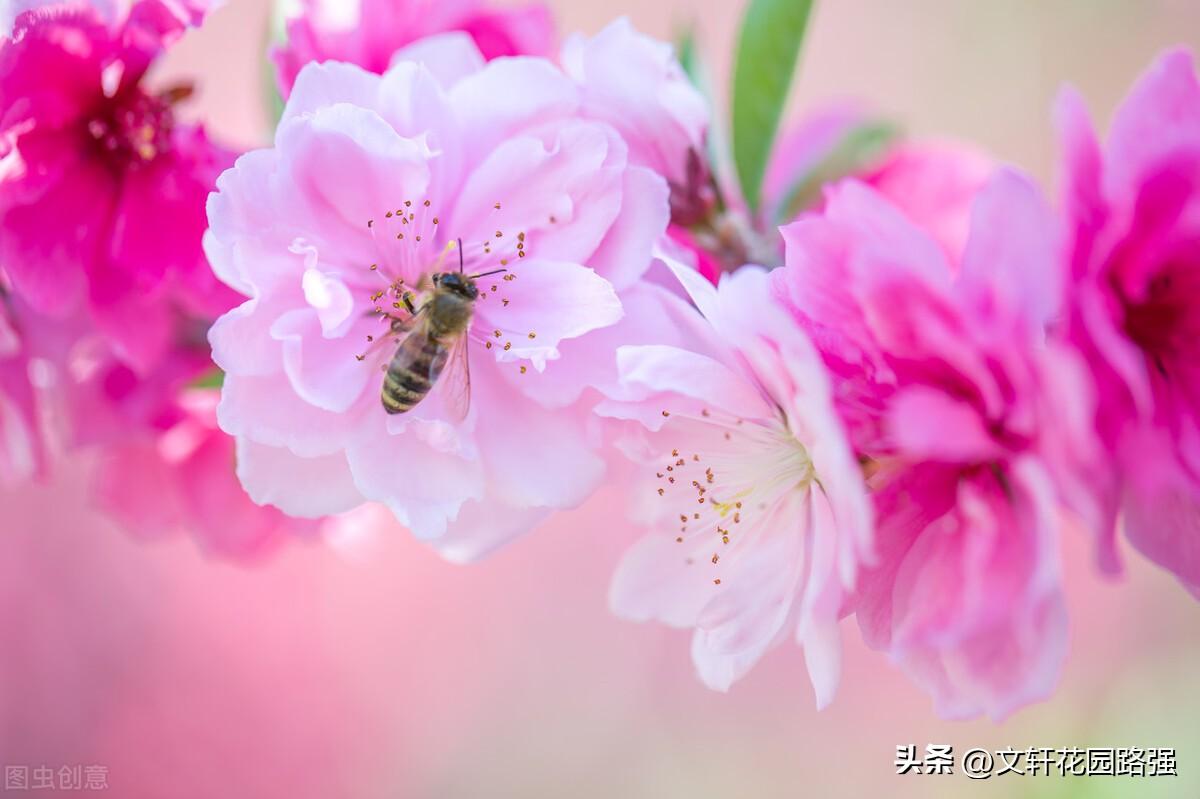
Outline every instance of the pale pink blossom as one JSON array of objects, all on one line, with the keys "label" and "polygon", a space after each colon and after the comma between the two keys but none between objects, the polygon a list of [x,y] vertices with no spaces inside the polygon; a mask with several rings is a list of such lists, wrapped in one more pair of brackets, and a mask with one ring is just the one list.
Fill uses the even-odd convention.
[{"label": "pale pink blossom", "polygon": [[213,277],[201,250],[205,196],[230,155],[210,143],[198,127],[176,123],[171,105],[190,90],[184,87],[153,94],[140,81],[161,49],[182,31],[188,6],[145,1],[134,5],[122,25],[114,27],[85,6],[28,11],[18,19],[14,39],[0,41],[0,262],[8,273],[13,293],[38,312],[57,318],[86,316],[110,341],[121,358],[143,373],[153,368],[187,326],[182,317],[212,318],[230,306],[233,295]]},{"label": "pale pink blossom", "polygon": [[1064,505],[1090,523],[1097,518],[1084,475],[1099,455],[1089,424],[1093,396],[1085,370],[1068,349],[1044,344],[1044,324],[1060,310],[1063,277],[1057,231],[1052,214],[1032,185],[1015,173],[1000,171],[976,198],[970,232],[960,263],[951,263],[937,241],[871,188],[849,180],[828,191],[825,209],[784,228],[788,267],[775,273],[776,289],[809,332],[834,376],[833,393],[870,478],[876,512],[879,565],[861,575],[854,609],[868,645],[885,650],[935,698],[939,712],[946,716],[1003,715],[1052,691],[1065,650],[1065,614],[1060,586],[1059,547]]},{"label": "pale pink blossom", "polygon": [[[1094,466],[1094,482],[1105,491],[1110,515],[1121,509],[1125,532],[1134,546],[1200,596],[1200,89],[1190,52],[1177,50],[1163,54],[1140,80],[1115,114],[1106,149],[1102,152],[1078,94],[1064,91],[1058,106],[1064,165],[1064,202],[1071,238],[1072,290],[1065,334],[1085,355],[1100,392],[1096,428],[1108,454]],[[1118,567],[1110,534],[1100,540],[1100,561],[1111,569]]]},{"label": "pale pink blossom", "polygon": [[671,184],[675,222],[681,222],[680,214],[694,216],[697,212],[689,207],[703,201],[697,195],[708,190],[705,143],[710,117],[708,103],[692,83],[677,60],[671,45],[638,32],[626,18],[617,19],[591,38],[576,34],[564,41],[561,57],[564,70],[580,85],[584,115],[607,122],[618,129],[629,146],[631,162],[654,169]]},{"label": "pale pink blossom", "polygon": [[618,615],[694,629],[691,654],[702,681],[722,691],[745,674],[770,647],[792,636],[803,648],[819,707],[831,702],[840,674],[839,618],[860,564],[871,557],[871,511],[861,472],[833,406],[828,374],[801,328],[772,300],[767,273],[750,265],[723,278],[718,289],[685,265],[673,269],[706,319],[685,347],[654,344],[621,347],[616,353],[624,394],[597,406],[603,416],[640,421],[648,431],[643,440],[625,441],[625,447],[643,466],[639,520],[651,529],[626,555],[611,586],[611,602]]},{"label": "pale pink blossom", "polygon": [[[218,414],[222,428],[239,438],[239,476],[252,497],[297,516],[316,517],[379,501],[422,539],[439,539],[449,557],[470,558],[588,496],[604,475],[604,464],[587,433],[588,408],[580,404],[581,380],[603,358],[591,336],[621,320],[623,302],[649,264],[651,247],[667,227],[667,188],[660,176],[628,162],[628,146],[611,126],[579,118],[579,89],[549,61],[528,57],[485,61],[466,34],[447,34],[422,42],[419,61],[400,60],[380,77],[350,64],[310,65],[301,70],[272,147],[245,155],[219,181],[210,202],[206,248],[219,276],[250,299],[217,321],[210,334],[216,361],[227,372]],[[470,368],[470,409],[460,421],[457,381],[442,379],[412,411],[389,416],[381,403],[382,370],[398,347],[386,316],[406,317],[399,295],[411,289],[415,308],[424,302],[431,272],[458,272],[460,252],[466,273],[509,271],[480,278],[466,347]]]},{"label": "pale pink blossom", "polygon": [[547,8],[539,3],[513,8],[504,7],[490,8],[481,0],[300,0],[286,24],[287,42],[273,49],[270,55],[276,66],[278,85],[284,97],[289,94],[300,70],[306,63],[333,60],[354,63],[374,73],[383,73],[401,49],[425,37],[452,31],[461,31],[469,35],[485,58],[520,55],[548,55],[553,48],[555,36],[553,21]]}]

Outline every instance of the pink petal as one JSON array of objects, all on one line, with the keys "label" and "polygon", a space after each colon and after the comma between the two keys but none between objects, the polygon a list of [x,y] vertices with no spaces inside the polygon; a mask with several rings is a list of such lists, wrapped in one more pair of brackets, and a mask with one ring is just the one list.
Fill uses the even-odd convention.
[{"label": "pink petal", "polygon": [[611,281],[618,292],[627,289],[642,276],[651,263],[651,253],[655,244],[666,230],[670,217],[669,188],[662,178],[648,169],[630,168],[625,171],[620,214],[608,231],[602,243],[587,263],[599,273]]},{"label": "pink petal", "polygon": [[269,505],[279,508],[291,516],[314,519],[351,510],[363,502],[363,498],[355,486],[344,453],[315,457],[301,457],[284,448],[258,444],[246,438],[239,438],[237,442],[237,475],[250,499],[258,505]]},{"label": "pink petal", "polygon": [[361,441],[347,442],[346,453],[355,485],[366,499],[383,503],[418,538],[431,540],[444,535],[466,501],[483,498],[485,492],[483,464],[440,451],[420,441],[414,435],[388,435],[383,420],[379,420],[375,430]]},{"label": "pink petal", "polygon": [[429,182],[428,152],[422,142],[402,137],[381,117],[372,111],[343,103],[318,110],[300,124],[281,125],[277,137],[277,148],[286,162],[298,199],[303,198],[305,215],[288,221],[297,226],[311,220],[313,227],[307,233],[321,251],[337,250],[336,246],[321,246],[322,242],[367,241],[367,223],[397,205],[406,197],[422,197]]},{"label": "pink petal", "polygon": [[515,260],[515,242],[502,237],[528,236],[524,243],[530,256],[584,262],[596,251],[621,211],[624,163],[619,140],[603,128],[590,123],[563,123],[538,135],[524,135],[501,143],[473,172],[462,188],[451,216],[456,235],[469,242],[494,240],[494,246]]},{"label": "pink petal", "polygon": [[961,272],[963,282],[989,304],[991,312],[1003,319],[1016,317],[1025,319],[1031,330],[1039,332],[1046,323],[1059,313],[1065,275],[1060,258],[1058,230],[1051,210],[1036,187],[1026,177],[1006,168],[998,172],[977,196],[972,213],[971,230],[963,256]]},{"label": "pink petal", "polygon": [[[579,101],[576,89],[564,75],[545,60],[518,57],[490,62],[485,68],[457,83],[450,91],[449,104],[459,113],[462,130],[471,132],[468,156],[474,160],[491,151],[502,141],[532,127],[562,119],[576,108]],[[513,85],[521,87],[520,91],[512,92]]]},{"label": "pink petal", "polygon": [[484,66],[485,60],[475,42],[469,34],[461,31],[451,31],[420,39],[398,50],[392,58],[391,64],[403,61],[419,63],[427,69],[443,87],[449,87],[461,80],[481,70]]},{"label": "pink petal", "polygon": [[[501,347],[495,348],[496,358],[502,361],[529,359],[540,372],[547,360],[558,359],[558,343],[616,323],[622,316],[621,304],[611,285],[589,268],[570,263],[549,261],[535,257],[523,260],[509,272],[515,279],[498,296],[511,293],[510,304],[505,306],[493,299],[481,305],[474,329],[496,341],[511,342],[513,346],[507,352]],[[496,329],[502,333],[500,337],[493,336]]]},{"label": "pink petal", "polygon": [[509,506],[516,508],[542,507],[569,508],[578,505],[598,487],[605,471],[604,460],[594,453],[580,420],[581,409],[548,410],[525,398],[501,380],[496,373],[500,366],[482,365],[474,373],[472,385],[473,401],[494,409],[504,408],[502,415],[480,422],[476,430],[476,440],[489,477],[488,490]]},{"label": "pink petal", "polygon": [[1070,238],[1071,252],[1071,274],[1077,277],[1089,273],[1093,267],[1091,256],[1094,244],[1107,212],[1101,186],[1102,170],[1100,147],[1081,96],[1074,89],[1068,88],[1060,92],[1055,105],[1056,126],[1058,130],[1060,156],[1062,163],[1062,202],[1070,227],[1067,232]]},{"label": "pink petal", "polygon": [[336,103],[346,103],[364,109],[373,109],[377,107],[381,80],[379,76],[354,64],[337,61],[322,63],[309,63],[299,72],[278,126],[282,127],[291,120],[311,114]]},{"label": "pink petal", "polygon": [[1108,155],[1104,177],[1106,197],[1118,198],[1135,196],[1141,182],[1160,168],[1163,158],[1180,151],[1195,150],[1200,139],[1200,85],[1197,81],[1192,55],[1181,48],[1166,52],[1144,73],[1115,114],[1108,141]]},{"label": "pink petal", "polygon": [[986,462],[1003,456],[1002,450],[992,438],[977,410],[969,405],[933,387],[917,385],[900,390],[891,401],[887,420],[887,429],[894,446],[908,459],[916,461],[926,460],[967,463]]},{"label": "pink petal", "polygon": [[621,380],[630,386],[641,387],[652,392],[668,392],[703,401],[734,416],[750,419],[770,418],[774,415],[770,406],[748,380],[713,358],[677,347],[662,345],[624,346],[617,350],[617,362]]},{"label": "pink petal", "polygon": [[634,621],[658,621],[676,627],[694,627],[703,608],[713,596],[714,587],[706,572],[698,572],[697,564],[703,565],[706,557],[707,542],[700,541],[678,544],[673,536],[662,533],[652,533],[642,537],[626,551],[613,577],[609,590],[609,606],[617,616]]}]

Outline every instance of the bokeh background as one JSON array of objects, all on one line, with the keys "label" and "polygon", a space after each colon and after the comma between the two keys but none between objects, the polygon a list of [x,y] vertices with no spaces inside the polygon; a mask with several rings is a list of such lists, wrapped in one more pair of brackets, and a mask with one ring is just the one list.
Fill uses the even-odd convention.
[{"label": "bokeh background", "polygon": [[[847,655],[839,699],[824,713],[814,711],[801,654],[780,648],[728,694],[709,693],[692,677],[686,634],[614,620],[606,609],[607,578],[631,534],[610,497],[598,496],[484,563],[467,568],[448,565],[401,533],[341,535],[330,545],[298,544],[255,566],[234,566],[207,558],[188,538],[141,542],[101,522],[87,507],[83,463],[64,463],[54,483],[0,495],[0,762],[27,765],[105,764],[112,795],[123,797],[350,797],[895,797],[1200,797],[1200,606],[1170,579],[1127,552],[1127,575],[1115,583],[1095,576],[1079,535],[1063,544],[1072,627],[1069,655],[1056,696],[1001,723],[940,721],[926,698],[882,657],[864,650],[853,625],[846,625]],[[1079,86],[1102,122],[1156,51],[1170,44],[1200,45],[1200,5],[1188,0],[1008,0],[992,3],[952,0],[828,0],[815,11],[791,108],[795,116],[850,97],[899,122],[913,135],[965,138],[1053,183],[1050,102],[1064,80]],[[245,148],[269,140],[261,56],[267,35],[268,0],[230,0],[171,54],[156,79],[197,78],[201,95],[189,112],[204,118],[215,136]],[[1012,777],[974,783],[962,776],[896,776],[893,764],[897,744],[992,748],[1042,746],[1175,747],[1180,777],[1154,780]],[[720,93],[724,91],[741,4],[730,0],[551,0],[562,31],[594,32],[619,13],[647,32],[666,38],[694,18]]]}]

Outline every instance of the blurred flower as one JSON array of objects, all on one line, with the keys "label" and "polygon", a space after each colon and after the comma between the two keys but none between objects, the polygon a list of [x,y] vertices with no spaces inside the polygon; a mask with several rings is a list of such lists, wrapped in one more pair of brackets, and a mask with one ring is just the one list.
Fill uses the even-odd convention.
[{"label": "blurred flower", "polygon": [[145,1],[133,7],[122,25],[112,27],[86,6],[29,11],[18,19],[14,39],[0,42],[0,258],[10,278],[12,291],[37,311],[57,318],[85,314],[110,341],[121,359],[142,373],[154,367],[171,345],[179,313],[212,317],[229,307],[232,296],[211,274],[200,247],[206,194],[230,155],[208,142],[200,129],[175,122],[172,105],[191,92],[187,86],[151,94],[140,81],[160,49],[183,30],[182,14],[193,5]]},{"label": "blurred flower", "polygon": [[827,705],[837,688],[840,659],[838,623],[847,590],[852,589],[858,564],[871,557],[871,510],[860,470],[833,407],[826,370],[801,329],[772,301],[767,273],[753,266],[724,277],[718,289],[682,264],[674,269],[712,328],[692,341],[693,349],[661,345],[628,346],[618,349],[618,367],[629,398],[602,403],[597,410],[606,416],[639,420],[651,433],[633,455],[655,473],[643,485],[652,502],[643,521],[654,528],[625,556],[611,589],[611,602],[619,616],[695,628],[691,654],[701,677],[708,686],[724,690],[748,671],[769,648],[792,633],[803,647],[819,706]]},{"label": "blurred flower", "polygon": [[142,42],[152,42],[154,30],[162,36],[171,36],[182,32],[185,27],[199,25],[207,11],[220,3],[207,0],[6,0],[0,11],[0,36],[12,36],[17,19],[25,12],[41,9],[79,10],[90,9],[101,21],[117,30],[128,27],[123,33],[127,38],[142,37],[144,32],[150,34]]},{"label": "blurred flower", "polygon": [[132,428],[124,439],[105,448],[93,480],[93,493],[98,507],[132,534],[156,539],[182,530],[192,534],[208,552],[246,562],[266,556],[287,540],[315,536],[319,528],[317,521],[290,519],[275,508],[255,504],[246,494],[234,473],[235,440],[218,429],[215,415],[216,391],[198,390],[183,394],[179,403],[180,417],[169,427],[150,435]]},{"label": "blurred flower", "polygon": [[[1143,554],[1173,573],[1200,597],[1200,90],[1190,53],[1178,49],[1162,55],[1138,83],[1115,115],[1106,152],[1102,153],[1078,94],[1065,91],[1058,104],[1065,175],[1065,206],[1071,238],[1072,300],[1066,327],[1068,337],[1084,353],[1099,388],[1098,432],[1109,454],[1103,461],[1112,473],[1095,478],[1108,489],[1108,512],[1123,508],[1126,535]],[[1116,569],[1110,525],[1110,537],[1101,541],[1101,562]]]},{"label": "blurred flower", "polygon": [[[218,414],[223,429],[239,437],[240,475],[251,496],[298,516],[320,516],[379,500],[421,538],[438,539],[449,557],[469,558],[534,525],[552,510],[576,505],[600,483],[604,465],[586,436],[587,408],[571,402],[582,387],[559,346],[620,320],[622,300],[649,265],[651,247],[667,226],[667,187],[658,175],[628,163],[626,144],[612,127],[579,118],[578,88],[550,62],[532,57],[487,62],[466,35],[454,32],[423,41],[420,62],[398,61],[381,77],[347,64],[309,65],[301,71],[271,149],[249,153],[221,178],[210,206],[209,255],[220,277],[251,298],[217,322],[210,335],[215,358],[227,373]],[[380,401],[385,368],[395,352],[407,301],[421,308],[434,272],[458,272],[461,257],[465,273],[508,271],[482,277],[465,346],[470,359],[469,410],[463,418],[463,382],[447,372],[411,412],[389,415]],[[577,351],[588,361],[604,361],[584,340]]]},{"label": "blurred flower", "polygon": [[938,243],[870,188],[851,180],[829,191],[824,211],[786,227],[787,268],[774,274],[777,290],[805,325],[834,375],[834,396],[872,479],[880,565],[861,574],[855,609],[867,643],[888,652],[935,697],[940,714],[958,717],[987,713],[997,718],[1052,691],[1065,649],[1065,616],[1059,582],[1060,501],[1092,520],[1083,477],[1100,456],[1086,420],[1091,412],[1091,388],[1081,364],[1065,348],[1043,347],[1043,325],[1059,308],[1062,281],[1057,236],[1050,211],[1031,184],[1011,172],[1000,172],[976,198],[970,235],[959,264],[950,264]]},{"label": "blurred flower", "polygon": [[0,281],[0,485],[13,485],[41,472],[45,456],[36,403],[36,394],[30,378],[28,349],[24,340],[25,333],[18,326]]},{"label": "blurred flower", "polygon": [[952,141],[913,141],[900,143],[890,148],[882,160],[858,175],[859,179],[876,190],[937,242],[950,262],[957,263],[961,258],[968,238],[973,201],[997,168],[993,160],[975,147]]},{"label": "blurred flower", "polygon": [[98,453],[94,493],[99,509],[136,535],[157,535],[186,527],[215,554],[242,559],[258,556],[287,535],[311,531],[312,523],[287,521],[277,510],[255,506],[240,488],[234,472],[234,441],[217,430],[213,408],[197,404],[191,385],[213,369],[204,335],[208,321],[234,305],[238,296],[215,279],[201,250],[205,198],[230,156],[208,143],[200,129],[176,124],[171,106],[191,91],[185,86],[152,95],[140,80],[164,47],[203,15],[207,3],[147,0],[98,7],[60,6],[19,16],[15,39],[0,44],[0,125],[5,133],[0,179],[3,183],[0,294],[0,476],[19,479],[36,475],[50,457]]},{"label": "blurred flower", "polygon": [[985,153],[971,145],[953,140],[897,139],[897,133],[854,107],[840,106],[812,115],[786,133],[773,151],[763,186],[763,219],[791,221],[801,212],[820,209],[822,186],[853,176],[876,190],[937,240],[953,263],[961,256],[968,230],[972,200],[994,172],[997,164]]},{"label": "blurred flower", "polygon": [[427,36],[450,31],[461,31],[469,34],[485,59],[517,55],[548,55],[554,45],[554,26],[549,10],[539,3],[517,8],[487,8],[481,0],[298,0],[298,6],[286,22],[287,42],[272,49],[280,92],[286,99],[303,65],[308,63],[335,60],[356,64],[371,72],[384,73],[397,51]]}]

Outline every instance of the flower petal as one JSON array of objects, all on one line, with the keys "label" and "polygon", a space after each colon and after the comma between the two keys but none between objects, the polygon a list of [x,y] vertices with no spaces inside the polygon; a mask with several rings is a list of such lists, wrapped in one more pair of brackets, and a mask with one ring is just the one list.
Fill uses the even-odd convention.
[{"label": "flower petal", "polygon": [[293,516],[313,519],[350,510],[363,502],[363,497],[355,485],[344,454],[339,453],[309,458],[299,456],[284,448],[267,446],[242,437],[237,440],[237,474],[250,498],[257,504],[274,506]]},{"label": "flower petal", "polygon": [[[474,330],[498,343],[494,350],[499,361],[529,359],[540,372],[547,362],[559,358],[558,346],[561,342],[616,323],[622,316],[622,305],[611,285],[591,269],[573,263],[549,261],[537,257],[523,260],[508,273],[513,279],[511,283],[499,282],[503,290],[479,305]],[[505,306],[497,298],[510,300]],[[507,352],[504,347],[508,342],[513,345]]]}]

